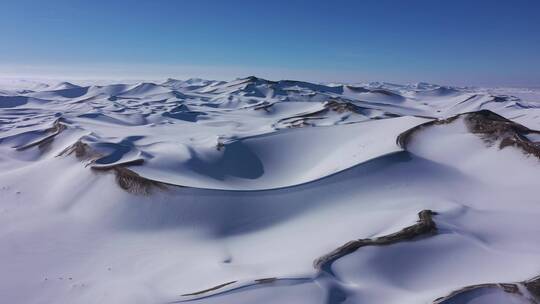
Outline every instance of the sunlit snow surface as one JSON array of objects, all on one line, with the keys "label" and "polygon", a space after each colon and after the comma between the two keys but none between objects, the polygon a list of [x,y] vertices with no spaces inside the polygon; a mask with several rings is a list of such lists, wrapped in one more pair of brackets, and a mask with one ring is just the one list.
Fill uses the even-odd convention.
[{"label": "sunlit snow surface", "polygon": [[[202,303],[430,303],[464,287],[478,284],[522,282],[540,275],[540,204],[538,193],[540,181],[539,158],[511,145],[503,149],[470,132],[462,118],[420,129],[405,148],[397,144],[398,135],[418,125],[468,112],[489,110],[531,129],[540,129],[540,91],[532,89],[494,89],[446,87],[429,84],[401,85],[385,83],[323,85],[296,81],[272,81],[251,77],[227,82],[192,79],[184,81],[170,79],[165,82],[81,86],[66,82],[0,81],[0,298],[2,303],[161,303],[188,301]],[[425,209],[436,211],[437,234],[389,245],[363,247],[334,261],[330,272],[320,274],[313,266],[314,260],[349,241],[384,236],[416,223],[418,212]],[[477,289],[441,303],[532,303],[533,296],[520,285],[520,295],[497,288]],[[125,168],[150,184],[142,192],[123,189],[116,179],[114,168]],[[538,133],[525,136],[532,142],[540,141]],[[76,146],[85,148],[86,155],[76,155]]]}]

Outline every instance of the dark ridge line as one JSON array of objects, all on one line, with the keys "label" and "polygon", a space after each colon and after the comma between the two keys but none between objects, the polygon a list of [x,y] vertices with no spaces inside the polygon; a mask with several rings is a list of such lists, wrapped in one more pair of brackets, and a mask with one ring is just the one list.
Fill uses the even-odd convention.
[{"label": "dark ridge line", "polygon": [[521,282],[533,296],[535,296],[540,302],[540,276],[537,276],[533,278],[522,282]]},{"label": "dark ridge line", "polygon": [[[397,232],[387,235],[372,239],[361,239],[351,241],[331,252],[318,258],[314,261],[313,265],[317,272],[313,277],[301,278],[279,278],[275,277],[256,279],[238,287],[217,293],[189,299],[176,301],[171,303],[176,303],[201,300],[205,298],[222,294],[228,292],[245,288],[256,285],[273,283],[278,281],[291,280],[300,280],[313,282],[332,274],[330,267],[333,262],[338,259],[353,252],[362,247],[369,246],[378,246],[389,245],[403,241],[408,241],[418,237],[431,235],[436,233],[437,229],[436,225],[432,217],[438,213],[427,209],[419,212],[418,215],[419,219],[416,224],[404,228]],[[208,292],[217,290],[237,282],[235,280],[212,287],[204,290],[191,293],[183,294],[180,296],[186,296],[201,295]]]},{"label": "dark ridge line", "polygon": [[[357,93],[376,93],[388,96],[404,98],[404,97],[391,89],[379,88],[369,88],[347,84],[340,84],[336,86],[332,86],[327,84],[309,82],[305,81],[285,79],[275,81],[255,76],[248,76],[248,77],[236,79],[232,81],[223,83],[228,87],[232,87],[237,85],[252,84],[262,84],[270,86],[274,90],[276,85],[291,86],[297,85],[301,86],[303,85],[309,87],[321,87],[316,91],[319,93],[326,93],[343,94],[344,89],[347,88]],[[288,91],[300,92],[300,90],[289,90]],[[237,83],[230,83],[235,81]]]},{"label": "dark ridge line", "polygon": [[[248,85],[252,84],[259,85],[268,85],[272,89],[280,89],[275,87],[278,85],[289,86],[299,85],[297,86],[307,86],[310,90],[315,91],[311,87],[320,87],[316,91],[319,93],[334,93],[342,94],[344,85],[340,85],[335,87],[324,84],[309,82],[305,81],[284,79],[276,81],[265,79],[260,77],[252,76],[247,77],[238,79],[228,82],[226,87],[230,87],[247,84]],[[301,90],[294,89],[290,89],[287,91],[300,92]],[[236,81],[236,83],[230,83]]]},{"label": "dark ridge line", "polygon": [[[405,152],[403,151],[395,151],[375,157],[375,158],[356,164],[351,167],[330,174],[316,179],[291,185],[277,187],[275,188],[253,189],[229,189],[213,188],[209,188],[190,186],[183,185],[165,182],[151,179],[138,175],[142,178],[159,184],[163,186],[169,186],[173,187],[194,189],[210,191],[242,192],[259,192],[264,191],[264,192],[280,190],[303,186],[314,183],[353,169],[358,166],[360,166],[368,162],[373,161],[381,157],[385,157],[394,155]],[[226,147],[225,143],[221,148]],[[107,168],[112,170],[112,167]],[[117,165],[122,165],[126,163],[124,163]],[[94,166],[90,168],[95,169]],[[131,170],[135,174],[139,175]]]},{"label": "dark ridge line", "polygon": [[[299,128],[310,127],[317,127],[314,124],[309,122],[309,121],[325,119],[327,117],[313,117],[297,118],[297,119],[285,122],[280,122],[287,125],[283,126],[287,129]],[[280,127],[275,125],[274,126],[276,129],[280,129]]]},{"label": "dark ridge line", "polygon": [[[94,161],[102,156],[100,153],[93,151],[90,146],[79,139],[79,140],[59,153],[56,157],[65,157],[74,154],[77,159],[82,160],[90,160],[88,164],[92,170],[101,172],[112,171],[115,175],[116,182],[122,189],[130,193],[138,195],[149,195],[154,187],[164,190],[169,184],[157,181],[143,177],[134,171],[127,168],[129,166],[136,166],[144,164],[144,159],[138,159],[117,163],[110,165],[95,165]],[[180,185],[173,185],[179,187],[184,187]]]},{"label": "dark ridge line", "polygon": [[276,122],[275,125],[282,123],[285,123],[286,121],[293,120],[291,121],[298,120],[311,119],[316,115],[320,115],[324,114],[328,112],[328,109],[326,108],[322,108],[324,109],[314,111],[312,112],[308,112],[301,114],[299,114],[281,119]]},{"label": "dark ridge line", "polygon": [[[91,166],[92,170],[103,171],[112,170],[115,174],[117,178],[117,182],[121,188],[133,194],[138,194],[147,195],[151,193],[151,189],[155,187],[166,190],[167,186],[207,190],[222,191],[236,191],[240,192],[263,191],[270,191],[280,189],[295,187],[311,183],[340,173],[362,164],[362,163],[357,164],[352,167],[346,169],[315,180],[293,185],[268,189],[263,189],[249,190],[202,188],[177,184],[151,179],[143,176],[125,167],[132,166],[143,165],[144,159],[139,159],[113,164],[115,165],[95,165],[94,161],[102,155],[92,150],[90,146],[79,139],[79,140],[59,153],[56,157],[72,155],[74,153],[77,158],[81,160],[90,160],[85,166]],[[260,134],[258,135],[250,136],[225,142],[218,139],[216,146],[217,151],[224,149],[228,143],[240,140],[268,135],[269,134]],[[350,103],[346,102],[348,104],[343,106],[348,108],[350,104],[356,108],[361,108]],[[391,153],[378,156],[380,157],[400,152],[392,152]],[[330,109],[326,108],[318,111],[327,111]],[[332,101],[325,103],[332,106]],[[343,104],[340,101],[335,103]]]},{"label": "dark ridge line", "polygon": [[366,93],[370,92],[370,90],[366,88],[361,86],[347,85],[345,83],[344,87],[356,93]]},{"label": "dark ridge line", "polygon": [[[482,102],[479,106],[480,109],[485,105],[493,102],[498,103],[508,101],[508,99],[507,97],[497,96],[492,96],[493,98],[489,100]],[[507,108],[512,105],[506,105],[505,108]],[[520,104],[519,106],[521,107]]]},{"label": "dark ridge line", "polygon": [[378,89],[367,89],[372,93],[377,93],[382,94],[388,96],[397,97],[395,96],[402,98],[400,99],[404,99],[405,98],[401,95],[397,93],[393,92],[390,90],[380,88]]},{"label": "dark ridge line", "polygon": [[483,283],[485,284],[480,284],[467,286],[457,290],[451,292],[449,295],[435,299],[432,304],[441,304],[455,297],[467,292],[485,288],[496,288],[501,289],[505,292],[515,294],[521,294],[518,287],[514,284],[498,283]]},{"label": "dark ridge line", "polygon": [[75,152],[75,157],[80,160],[89,160],[93,161],[103,156],[96,152],[92,151],[89,145],[85,143],[80,139],[73,144],[69,146],[59,153],[56,157],[63,157],[71,155]]},{"label": "dark ridge line", "polygon": [[520,149],[526,154],[533,155],[539,159],[540,159],[540,145],[529,140],[525,135],[531,133],[540,134],[540,131],[532,130],[520,124],[514,122],[492,112],[488,111],[489,112],[477,112],[468,114],[465,118],[465,121],[471,133],[479,135],[488,145],[492,145],[496,142],[499,142],[499,149],[504,149],[505,147],[512,146]]},{"label": "dark ridge line", "polygon": [[334,111],[338,113],[342,113],[349,112],[353,113],[362,114],[359,109],[368,109],[356,105],[351,102],[345,101],[339,101],[334,99],[330,99],[323,104],[326,109]]},{"label": "dark ridge line", "polygon": [[495,142],[499,142],[499,149],[503,149],[509,146],[520,148],[526,155],[533,155],[540,159],[540,143],[531,142],[524,134],[540,134],[540,131],[530,129],[524,126],[488,110],[478,110],[480,111],[469,112],[460,114],[444,119],[436,120],[424,123],[414,127],[398,135],[396,142],[402,149],[407,150],[408,145],[416,132],[420,131],[425,128],[435,125],[441,125],[450,123],[462,116],[469,131],[478,136],[489,146],[492,146]]},{"label": "dark ridge line", "polygon": [[[299,128],[313,125],[308,123],[308,120],[324,119],[326,117],[321,117],[318,115],[324,115],[331,111],[341,114],[348,112],[361,115],[365,115],[360,110],[371,110],[373,109],[357,106],[351,102],[338,100],[334,99],[329,99],[323,103],[323,109],[317,110],[312,112],[308,112],[280,119],[274,125],[284,124],[286,128]],[[268,112],[267,107],[274,105],[272,104],[265,107],[259,107],[263,109]],[[260,108],[254,108],[257,110]]]},{"label": "dark ridge line", "polygon": [[427,236],[435,234],[438,230],[432,216],[438,214],[430,210],[423,210],[418,213],[419,220],[413,225],[406,227],[399,231],[391,234],[371,239],[372,238],[353,240],[330,252],[314,260],[313,265],[316,270],[332,273],[330,268],[333,262],[357,250],[362,247],[369,246],[382,246],[410,240],[422,236]]},{"label": "dark ridge line", "polygon": [[201,295],[203,296],[183,300],[179,300],[170,302],[168,303],[179,303],[196,301],[211,297],[216,296],[222,295],[226,293],[240,290],[255,286],[275,283],[281,281],[295,281],[306,282],[315,280],[311,277],[287,278],[279,278],[273,277],[267,278],[253,280],[234,288],[221,291],[217,293],[205,295],[202,294],[220,289],[227,286],[239,282],[236,280],[225,283],[203,290],[191,293],[185,294],[180,295],[183,296],[194,296]]},{"label": "dark ridge line", "polygon": [[[156,180],[141,176],[137,173],[127,168],[123,168],[144,179],[159,184],[161,189],[165,189],[169,186],[171,187],[195,189],[199,190],[214,191],[241,192],[250,192],[273,191],[303,186],[323,180],[354,168],[381,157],[385,157],[398,154],[405,151],[396,151],[394,152],[387,153],[357,164],[338,172],[335,172],[317,179],[296,184],[273,188],[255,189],[232,189],[210,188],[199,187],[177,184]],[[93,166],[93,161],[103,156],[103,155],[91,150],[90,146],[82,142],[79,141],[66,148],[54,157],[64,157],[75,154],[78,159],[82,161],[85,160],[90,161],[84,166],[90,166],[90,168],[96,171],[105,171],[113,169],[115,166],[142,165],[142,159],[118,163],[112,166]],[[216,148],[222,149],[226,147],[227,144],[236,141],[268,135],[266,134],[262,134],[260,135],[250,136],[239,139],[235,139],[217,144]],[[293,129],[284,129],[288,131]],[[136,163],[137,161],[141,163]]]},{"label": "dark ridge line", "polygon": [[407,151],[407,147],[411,140],[413,135],[417,132],[423,129],[434,125],[438,125],[447,124],[452,122],[459,117],[459,115],[444,119],[438,119],[420,124],[410,129],[403,132],[397,136],[396,141],[397,145],[403,149]]},{"label": "dark ridge line", "polygon": [[180,296],[193,296],[198,295],[212,291],[222,288],[229,285],[238,282],[235,280],[233,281],[232,281],[221,284],[199,291],[191,293],[183,294]]},{"label": "dark ridge line", "polygon": [[479,94],[475,94],[467,98],[466,99],[461,101],[456,104],[453,105],[449,108],[455,107],[462,104],[475,98],[479,96]]},{"label": "dark ridge line", "polygon": [[254,280],[255,282],[264,284],[265,283],[270,283],[274,282],[278,280],[278,278],[274,277],[270,277],[272,278],[266,278],[258,279]]},{"label": "dark ridge line", "polygon": [[268,113],[270,113],[270,111],[269,109],[274,106],[275,102],[271,103],[262,102],[264,103],[257,105],[253,107],[253,110],[263,110]]},{"label": "dark ridge line", "polygon": [[45,133],[52,133],[41,139],[35,141],[22,146],[14,147],[18,151],[23,151],[33,147],[37,146],[41,149],[46,148],[54,139],[58,135],[68,127],[63,122],[62,118],[59,118],[54,121],[52,126],[44,130]]},{"label": "dark ridge line", "polygon": [[[443,304],[447,301],[451,301],[455,297],[465,293],[485,288],[494,288],[499,289],[507,293],[514,294],[522,297],[530,303],[533,304],[538,304],[540,300],[540,275],[531,279],[519,282],[509,283],[488,283],[472,285],[466,286],[454,291],[447,295],[436,299],[431,303],[436,304]],[[528,297],[521,292],[519,286],[523,286],[530,294],[533,298]]]},{"label": "dark ridge line", "polygon": [[[97,171],[110,171],[114,172],[116,182],[121,188],[129,193],[137,195],[149,195],[154,188],[165,190],[167,184],[143,177],[134,171],[127,168],[126,166],[133,165],[139,165],[143,163],[143,158],[109,166],[92,166],[91,169]],[[183,187],[178,185],[174,186]]]}]

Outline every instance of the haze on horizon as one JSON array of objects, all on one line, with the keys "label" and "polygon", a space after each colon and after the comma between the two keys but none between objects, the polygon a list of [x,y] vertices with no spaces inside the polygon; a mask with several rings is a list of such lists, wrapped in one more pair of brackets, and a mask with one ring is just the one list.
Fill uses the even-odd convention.
[{"label": "haze on horizon", "polygon": [[540,22],[536,15],[540,8],[540,2],[525,0],[511,1],[455,1],[449,2],[427,1],[302,1],[298,0],[262,2],[241,0],[229,1],[103,1],[57,0],[51,1],[22,0],[0,2],[0,77],[49,77],[66,79],[199,77],[217,79],[228,79],[250,75],[276,79],[300,79],[310,81],[335,81],[350,82],[373,81],[410,82],[422,81],[461,85],[514,86],[540,86]]}]

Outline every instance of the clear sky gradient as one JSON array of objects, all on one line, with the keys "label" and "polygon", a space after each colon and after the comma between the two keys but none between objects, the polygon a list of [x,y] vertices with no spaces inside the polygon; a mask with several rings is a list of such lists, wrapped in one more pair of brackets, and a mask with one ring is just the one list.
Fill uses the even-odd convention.
[{"label": "clear sky gradient", "polygon": [[224,79],[253,75],[270,78],[293,78],[314,81],[383,81],[406,82],[426,81],[451,84],[531,86],[540,85],[540,0],[488,1],[446,1],[430,0],[362,1],[358,0],[312,1],[303,0],[271,1],[217,0],[213,1],[191,0],[7,0],[0,3],[0,74],[11,76],[61,77],[70,78],[127,78],[200,77]]}]

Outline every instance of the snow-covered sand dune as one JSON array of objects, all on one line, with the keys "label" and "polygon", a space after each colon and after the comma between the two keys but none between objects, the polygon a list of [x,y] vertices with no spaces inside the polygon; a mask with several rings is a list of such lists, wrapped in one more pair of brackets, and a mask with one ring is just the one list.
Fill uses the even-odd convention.
[{"label": "snow-covered sand dune", "polygon": [[540,138],[540,92],[530,89],[499,89],[447,87],[430,84],[399,85],[384,83],[352,84],[316,84],[291,80],[275,81],[251,77],[226,82],[196,79],[146,83],[83,86],[67,82],[9,81],[0,88],[0,298],[7,303],[165,303],[189,301],[195,303],[538,303],[540,299],[540,243],[535,240],[540,232],[538,199]]}]

